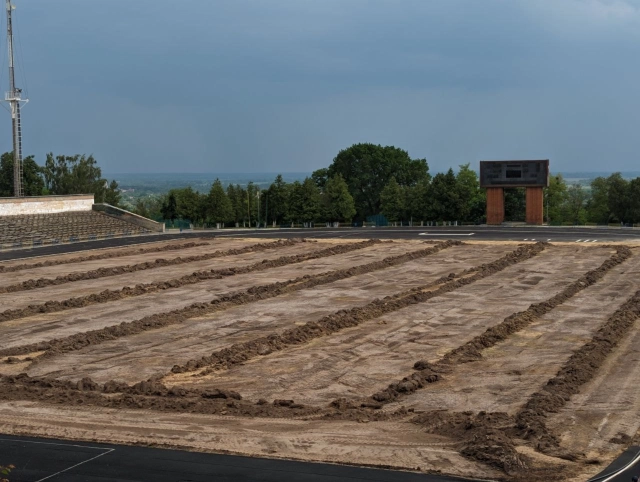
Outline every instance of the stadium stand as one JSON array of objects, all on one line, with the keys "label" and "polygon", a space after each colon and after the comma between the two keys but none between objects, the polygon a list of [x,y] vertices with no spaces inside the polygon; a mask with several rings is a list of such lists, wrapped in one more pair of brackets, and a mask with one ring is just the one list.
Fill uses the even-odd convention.
[{"label": "stadium stand", "polygon": [[94,211],[71,211],[58,213],[0,216],[0,248],[5,249],[15,247],[45,245],[105,238],[117,236],[124,236],[149,233],[151,230],[125,220]]}]

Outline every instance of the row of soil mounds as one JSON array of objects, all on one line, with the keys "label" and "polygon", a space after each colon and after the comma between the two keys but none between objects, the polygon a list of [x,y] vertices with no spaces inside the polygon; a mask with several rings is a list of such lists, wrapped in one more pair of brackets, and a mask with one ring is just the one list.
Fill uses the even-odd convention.
[{"label": "row of soil mounds", "polygon": [[53,259],[32,263],[26,263],[18,265],[8,266],[4,266],[0,264],[0,273],[4,273],[20,271],[30,269],[68,264],[72,264],[80,262],[107,259],[158,252],[173,251],[196,247],[209,245],[211,242],[185,242],[187,243],[169,244],[161,246],[129,249],[123,249],[116,251],[109,251],[97,254],[63,259]]},{"label": "row of soil mounds", "polygon": [[[340,311],[322,318],[285,331],[280,334],[274,333],[246,342],[233,345],[196,360],[192,360],[181,366],[173,366],[172,373],[181,373],[193,371],[205,368],[200,375],[206,375],[220,369],[226,369],[258,356],[262,356],[294,346],[307,343],[314,339],[332,334],[349,327],[353,327],[370,320],[415,304],[421,303],[454,290],[495,273],[511,265],[534,256],[546,247],[543,243],[523,246],[496,261],[466,270],[465,273],[477,272],[473,275],[456,280],[454,274],[423,286],[411,289],[380,299],[376,299],[363,306]],[[439,286],[437,289],[425,290]]]},{"label": "row of soil mounds", "polygon": [[96,345],[103,342],[183,322],[189,319],[249,303],[264,300],[285,294],[335,282],[343,279],[384,269],[434,254],[441,250],[461,243],[457,241],[442,242],[433,247],[425,248],[400,255],[391,256],[383,259],[358,266],[312,275],[308,275],[285,281],[251,287],[244,291],[223,295],[207,303],[196,303],[181,309],[150,315],[135,321],[77,334],[62,338],[1,350],[0,356],[11,356],[43,351],[47,352],[42,357],[55,355],[81,349],[89,345]]},{"label": "row of soil mounds", "polygon": [[415,372],[397,382],[391,384],[385,389],[374,394],[371,398],[374,402],[387,403],[394,401],[400,396],[407,395],[438,381],[457,364],[476,361],[482,358],[482,350],[489,348],[506,339],[511,335],[523,329],[536,319],[544,315],[571,298],[581,291],[594,284],[605,276],[608,271],[627,260],[631,255],[631,251],[626,247],[617,247],[616,253],[606,260],[597,268],[589,271],[567,286],[561,291],[549,299],[539,303],[532,304],[527,310],[510,315],[500,323],[489,328],[485,332],[459,347],[445,354],[439,362],[434,364],[424,360],[417,361],[414,365]]},{"label": "row of soil mounds", "polygon": [[[27,400],[69,406],[89,406],[110,408],[143,409],[158,411],[171,412],[276,418],[286,418],[315,416],[320,417],[330,417],[337,411],[331,407],[318,407],[301,404],[289,399],[276,399],[272,401],[261,399],[254,401],[243,400],[241,395],[231,390],[211,389],[193,389],[175,386],[168,388],[157,380],[151,379],[131,385],[115,381],[109,381],[101,385],[88,378],[75,382],[43,377],[29,377],[26,373],[14,376],[0,376],[0,400],[7,401]],[[395,412],[377,413],[362,411],[357,414],[351,414],[354,420],[378,421],[405,417],[409,412],[403,408]]]},{"label": "row of soil mounds", "polygon": [[[515,480],[534,480],[530,460],[516,452],[516,439],[527,440],[538,450],[550,455],[571,458],[558,449],[560,440],[546,429],[545,419],[548,413],[557,412],[587,382],[595,376],[596,371],[631,327],[640,314],[640,290],[611,316],[588,343],[575,352],[554,378],[549,381],[542,391],[535,393],[515,417],[500,413],[456,413],[428,412],[415,417],[414,422],[423,425],[429,433],[436,433],[460,440],[459,449],[462,455],[484,463],[513,476]],[[414,367],[419,372],[390,387],[397,389],[393,393],[396,398],[403,393],[409,393],[440,379],[454,368],[455,363],[473,362],[480,359],[482,350],[493,346],[526,326],[536,318],[544,315],[579,292],[603,278],[608,271],[631,257],[631,251],[625,247],[618,247],[616,253],[599,267],[588,272],[549,300],[532,305],[528,310],[507,317],[504,322],[489,329],[483,334],[444,356],[441,362],[434,364],[423,361],[417,362]],[[565,480],[568,476],[565,468],[554,467],[551,471],[536,467],[535,480]]]},{"label": "row of soil mounds", "polygon": [[292,246],[306,241],[303,239],[291,239],[265,243],[260,243],[240,248],[218,251],[185,257],[180,257],[169,259],[157,259],[152,261],[112,267],[104,267],[84,272],[78,272],[52,278],[46,278],[32,279],[10,285],[0,287],[0,293],[6,293],[30,290],[73,282],[103,278],[152,269],[202,261],[223,257],[243,254],[251,252],[258,252]]},{"label": "row of soil mounds", "polygon": [[604,363],[607,358],[629,332],[640,316],[640,291],[638,291],[619,308],[594,335],[591,340],[575,351],[569,359],[552,379],[539,391],[534,394],[516,416],[516,435],[532,442],[541,452],[553,455],[566,456],[559,448],[560,444],[559,437],[549,431],[546,425],[546,416],[551,413],[555,413],[564,407],[571,397],[579,392],[582,386],[594,378],[598,370]]},{"label": "row of soil mounds", "polygon": [[370,240],[360,242],[337,245],[308,253],[281,257],[274,259],[268,259],[246,266],[199,271],[171,280],[139,284],[134,287],[124,287],[118,290],[105,290],[101,292],[79,297],[75,297],[60,301],[53,300],[19,309],[11,309],[0,313],[0,322],[39,314],[55,312],[123,299],[194,284],[213,279],[221,279],[227,277],[275,268],[319,258],[342,254],[366,248],[382,242],[378,240]]}]

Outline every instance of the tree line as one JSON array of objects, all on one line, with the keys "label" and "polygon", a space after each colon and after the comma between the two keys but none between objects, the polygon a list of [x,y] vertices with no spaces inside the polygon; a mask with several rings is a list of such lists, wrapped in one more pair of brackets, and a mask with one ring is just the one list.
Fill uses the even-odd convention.
[{"label": "tree line", "polygon": [[279,174],[267,189],[261,189],[252,182],[245,186],[231,184],[224,188],[219,178],[214,181],[208,193],[199,193],[191,188],[171,189],[165,196],[137,201],[133,211],[145,217],[167,220],[173,223],[177,219],[185,219],[196,225],[234,225],[238,226],[277,225],[289,223],[350,222],[356,212],[354,202],[342,177],[338,175],[328,179],[322,191],[311,178],[290,183],[285,182]]},{"label": "tree line", "polygon": [[[26,196],[60,195],[81,194],[94,193],[96,202],[102,202],[117,206],[121,204],[121,195],[117,182],[114,180],[109,183],[102,175],[101,169],[93,156],[80,155],[66,156],[47,153],[44,165],[40,166],[32,155],[23,159],[23,188]],[[5,152],[0,158],[0,197],[14,197],[14,160],[12,152]]]},{"label": "tree line", "polygon": [[[394,223],[457,221],[467,223],[485,223],[486,193],[480,187],[477,173],[467,164],[431,176],[426,159],[412,159],[406,151],[396,147],[371,144],[356,144],[339,152],[328,167],[317,170],[304,180],[286,183],[280,175],[265,189],[251,182],[245,186],[234,184],[225,187],[218,179],[213,183],[208,193],[201,193],[189,188],[173,189],[161,196],[137,200],[135,206],[124,206],[145,217],[173,222],[177,219],[187,220],[196,225],[210,225],[244,226],[336,222],[346,223],[385,219]],[[606,177],[598,177],[587,186],[566,183],[561,175],[551,175],[549,187],[544,190],[544,219],[551,224],[617,223],[624,224],[640,224],[640,178],[626,180],[618,172]],[[94,193],[96,201],[121,206],[121,195],[116,181],[107,182],[93,156],[80,155],[68,156],[48,153],[43,166],[38,165],[32,155],[24,159],[23,173],[26,196]],[[505,194],[505,220],[522,221],[525,215],[525,189],[506,189]],[[5,152],[0,159],[0,198],[13,196],[13,154]]]},{"label": "tree line", "polygon": [[[336,222],[346,223],[385,219],[393,223],[409,223],[455,221],[467,223],[482,223],[486,221],[486,192],[480,188],[478,174],[467,164],[431,176],[426,159],[412,159],[406,151],[395,147],[370,144],[356,144],[339,152],[329,167],[317,170],[304,180],[286,183],[279,174],[269,188],[262,189],[251,182],[246,186],[230,185],[225,188],[219,180],[215,181],[208,193],[199,193],[189,188],[173,189],[159,199],[138,200],[135,210],[138,214],[164,220],[186,219],[197,225],[233,225],[244,226]],[[551,175],[549,187],[544,190],[544,219],[551,224],[620,223],[625,224],[640,223],[640,178],[628,181],[616,172],[608,177],[598,177],[587,186],[568,184],[561,175]],[[523,221],[525,216],[525,189],[506,189],[505,194],[505,220],[510,221]]]}]

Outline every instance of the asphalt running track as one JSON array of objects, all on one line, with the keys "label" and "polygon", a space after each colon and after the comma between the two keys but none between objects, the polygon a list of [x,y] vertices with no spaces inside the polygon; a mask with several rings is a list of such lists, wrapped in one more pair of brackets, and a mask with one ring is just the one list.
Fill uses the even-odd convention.
[{"label": "asphalt running track", "polygon": [[589,482],[630,482],[633,476],[640,476],[640,447],[636,446],[631,446],[622,455],[596,476],[590,479]]},{"label": "asphalt running track", "polygon": [[154,482],[218,482],[227,481],[242,482],[246,481],[271,482],[359,482],[461,482],[465,479],[404,472],[336,465],[191,452],[143,447],[139,447],[8,436],[0,436],[0,464],[16,466],[9,478],[11,482],[131,482],[135,481]]},{"label": "asphalt running track", "polygon": [[160,234],[144,235],[20,249],[13,249],[0,252],[0,261],[83,251],[97,249],[127,246],[160,241],[210,237],[290,238],[298,237],[315,238],[420,239],[440,240],[449,239],[493,241],[536,241],[590,243],[595,242],[612,242],[640,240],[640,229],[626,228],[605,228],[518,226],[510,227],[466,226],[460,227],[387,227],[280,229],[234,229],[175,232]]}]

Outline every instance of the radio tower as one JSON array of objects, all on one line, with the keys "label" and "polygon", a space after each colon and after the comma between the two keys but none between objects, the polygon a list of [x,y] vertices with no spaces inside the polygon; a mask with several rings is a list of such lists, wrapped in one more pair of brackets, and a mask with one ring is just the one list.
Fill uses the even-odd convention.
[{"label": "radio tower", "polygon": [[21,98],[22,89],[16,87],[15,82],[14,56],[13,41],[12,11],[15,7],[10,0],[6,0],[7,20],[7,39],[8,51],[9,73],[9,91],[5,93],[5,101],[9,103],[12,119],[13,154],[14,162],[14,197],[24,197],[23,183],[21,117],[20,112],[21,102],[28,102]]}]

